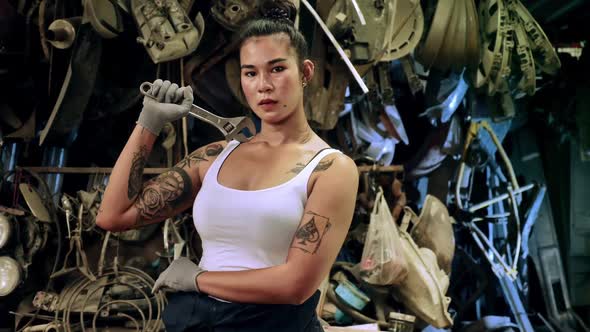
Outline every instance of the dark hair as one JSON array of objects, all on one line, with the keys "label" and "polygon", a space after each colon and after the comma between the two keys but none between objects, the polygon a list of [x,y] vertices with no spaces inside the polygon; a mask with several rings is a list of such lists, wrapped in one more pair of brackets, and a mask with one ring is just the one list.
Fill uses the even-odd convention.
[{"label": "dark hair", "polygon": [[289,37],[291,45],[296,53],[300,69],[301,71],[303,61],[308,54],[308,48],[307,43],[303,35],[294,27],[294,23],[297,12],[296,8],[292,2],[288,0],[266,0],[259,6],[257,17],[247,22],[241,30],[238,36],[238,49],[240,49],[243,43],[248,39],[252,37],[265,36],[281,33],[286,33]]}]

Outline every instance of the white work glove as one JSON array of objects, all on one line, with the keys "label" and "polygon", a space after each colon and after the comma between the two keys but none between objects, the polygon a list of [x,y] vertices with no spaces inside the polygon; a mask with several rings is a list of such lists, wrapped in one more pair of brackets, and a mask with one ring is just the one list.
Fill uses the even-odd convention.
[{"label": "white work glove", "polygon": [[136,122],[157,136],[166,123],[177,120],[187,115],[191,108],[193,100],[193,92],[191,86],[181,87],[167,80],[156,79],[153,83],[149,93],[157,99],[154,99],[144,96],[143,101],[143,107],[138,119]]},{"label": "white work glove", "polygon": [[176,291],[191,292],[193,291],[200,292],[196,279],[198,276],[206,271],[194,263],[186,257],[180,257],[172,262],[169,267],[160,274],[153,287],[152,293],[156,292],[161,288],[165,287],[171,290]]}]

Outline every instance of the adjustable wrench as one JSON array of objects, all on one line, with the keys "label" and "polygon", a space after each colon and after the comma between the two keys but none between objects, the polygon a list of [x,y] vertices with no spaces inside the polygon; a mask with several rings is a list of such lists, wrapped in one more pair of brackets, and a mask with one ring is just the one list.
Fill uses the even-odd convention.
[{"label": "adjustable wrench", "polygon": [[[227,142],[234,139],[240,142],[247,142],[252,137],[247,137],[241,132],[244,128],[248,129],[253,136],[255,133],[255,125],[251,119],[245,116],[228,118],[218,116],[194,104],[193,103],[189,114],[200,120],[204,121],[216,127],[224,136]],[[148,82],[145,82],[140,85],[140,91],[144,96],[155,99],[151,94],[152,83]]]}]

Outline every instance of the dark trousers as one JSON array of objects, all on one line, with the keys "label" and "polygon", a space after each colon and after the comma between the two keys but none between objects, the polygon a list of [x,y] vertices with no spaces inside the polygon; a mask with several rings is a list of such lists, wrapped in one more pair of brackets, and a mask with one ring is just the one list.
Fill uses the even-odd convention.
[{"label": "dark trousers", "polygon": [[265,331],[298,332],[323,332],[315,311],[321,293],[318,291],[301,305],[273,304],[257,304],[227,303],[211,298],[205,294],[183,292],[168,294],[168,303],[163,312],[162,318],[168,332],[190,331],[201,332],[261,332]]}]

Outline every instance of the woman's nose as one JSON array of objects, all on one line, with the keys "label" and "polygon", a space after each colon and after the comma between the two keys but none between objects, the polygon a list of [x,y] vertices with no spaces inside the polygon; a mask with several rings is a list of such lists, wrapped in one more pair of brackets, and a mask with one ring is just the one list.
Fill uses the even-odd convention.
[{"label": "woman's nose", "polygon": [[260,74],[259,77],[258,88],[259,92],[265,92],[271,90],[272,90],[273,87],[270,76],[269,74]]}]

